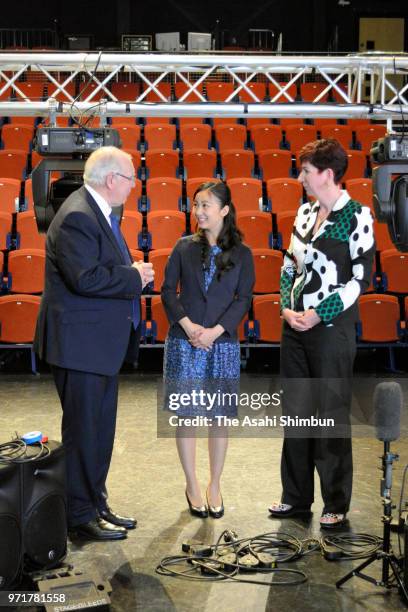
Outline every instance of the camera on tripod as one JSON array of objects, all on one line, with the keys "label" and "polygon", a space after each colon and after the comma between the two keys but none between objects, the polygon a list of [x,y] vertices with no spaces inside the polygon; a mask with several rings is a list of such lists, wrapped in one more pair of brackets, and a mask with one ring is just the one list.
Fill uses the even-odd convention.
[{"label": "camera on tripod", "polygon": [[[44,127],[38,128],[35,147],[38,153],[45,157],[32,172],[32,182],[35,214],[39,233],[46,233],[51,222],[59,208],[69,195],[83,184],[82,175],[86,158],[95,150],[103,146],[112,146],[121,147],[119,132],[112,128],[103,127],[95,129],[79,127],[75,128]],[[55,181],[51,181],[52,173],[59,172],[62,176]]]},{"label": "camera on tripod", "polygon": [[373,169],[373,199],[375,212],[378,222],[387,223],[391,239],[397,249],[403,252],[408,252],[408,137],[398,134],[389,134],[375,142],[370,152],[372,161],[379,165]]}]

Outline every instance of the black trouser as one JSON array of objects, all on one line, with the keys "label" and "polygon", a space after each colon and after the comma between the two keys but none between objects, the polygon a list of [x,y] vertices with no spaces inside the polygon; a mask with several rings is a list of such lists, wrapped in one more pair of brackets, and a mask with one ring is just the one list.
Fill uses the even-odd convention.
[{"label": "black trouser", "polygon": [[118,376],[106,376],[52,366],[52,370],[63,410],[62,429],[62,440],[66,453],[67,494],[68,508],[68,526],[72,527],[94,520],[98,510],[105,510],[107,497],[105,484],[111,459],[115,432],[118,390]]},{"label": "black trouser", "polygon": [[[325,418],[335,417],[337,429],[332,432],[333,437],[319,437],[319,430],[314,430],[313,437],[307,437],[307,429],[303,437],[290,437],[289,428],[285,431],[281,464],[281,476],[283,489],[282,502],[299,507],[310,507],[314,500],[314,467],[320,476],[321,492],[324,504],[323,512],[344,513],[348,511],[351,497],[352,485],[352,447],[349,432],[349,412],[351,396],[351,380],[356,348],[354,323],[349,320],[339,321],[332,326],[318,325],[306,332],[293,331],[288,324],[284,322],[281,346],[281,377],[300,380],[282,382],[289,393],[284,392],[283,414],[303,417],[311,414]],[[333,382],[338,385],[333,393]]]}]

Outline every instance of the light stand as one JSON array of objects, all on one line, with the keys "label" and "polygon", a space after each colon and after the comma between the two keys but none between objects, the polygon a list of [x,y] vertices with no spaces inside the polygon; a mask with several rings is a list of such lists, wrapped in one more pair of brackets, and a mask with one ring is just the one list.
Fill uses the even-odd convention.
[{"label": "light stand", "polygon": [[[336,582],[336,587],[339,588],[346,582],[355,576],[367,581],[377,586],[382,586],[386,588],[392,588],[391,579],[394,577],[406,604],[408,604],[408,591],[400,575],[400,569],[399,560],[392,551],[390,541],[392,514],[391,485],[392,487],[392,469],[393,461],[399,460],[399,455],[395,454],[390,451],[390,441],[384,441],[384,453],[382,457],[382,465],[383,477],[381,481],[381,494],[383,506],[383,542],[382,549],[377,551],[346,575]],[[367,567],[376,561],[382,561],[382,572],[381,581],[361,572]]]}]

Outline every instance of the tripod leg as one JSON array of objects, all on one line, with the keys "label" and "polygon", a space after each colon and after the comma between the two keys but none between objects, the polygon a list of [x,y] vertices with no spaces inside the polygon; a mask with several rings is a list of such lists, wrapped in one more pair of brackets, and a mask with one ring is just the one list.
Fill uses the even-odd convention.
[{"label": "tripod leg", "polygon": [[395,578],[402,593],[404,597],[405,603],[408,604],[408,593],[407,589],[402,580],[400,575],[399,568],[397,561],[394,555],[388,558],[389,564],[391,568]]},{"label": "tripod leg", "polygon": [[372,555],[351,571],[336,582],[336,588],[340,588],[343,584],[352,578],[352,577],[357,576],[364,579],[377,585],[378,581],[368,576],[365,576],[360,573],[361,571],[379,558],[376,552]]}]

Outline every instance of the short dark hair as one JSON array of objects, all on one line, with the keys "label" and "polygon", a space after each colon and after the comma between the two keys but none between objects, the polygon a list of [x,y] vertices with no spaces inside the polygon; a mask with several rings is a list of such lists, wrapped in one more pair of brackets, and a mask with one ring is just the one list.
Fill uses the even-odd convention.
[{"label": "short dark hair", "polygon": [[321,139],[309,143],[302,148],[299,154],[300,163],[308,162],[314,166],[320,171],[325,170],[329,168],[333,170],[334,176],[334,183],[339,184],[348,167],[348,159],[346,151],[336,139]]}]

